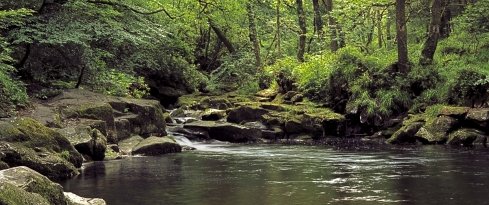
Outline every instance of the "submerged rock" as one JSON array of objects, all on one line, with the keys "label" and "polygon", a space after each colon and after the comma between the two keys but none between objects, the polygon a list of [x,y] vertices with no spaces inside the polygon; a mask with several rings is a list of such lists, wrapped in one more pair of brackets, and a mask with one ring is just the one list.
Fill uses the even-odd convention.
[{"label": "submerged rock", "polygon": [[172,138],[168,137],[155,137],[153,136],[143,140],[137,145],[132,149],[132,154],[136,154],[152,156],[160,155],[170,153],[175,153],[180,152],[182,151],[182,147]]}]

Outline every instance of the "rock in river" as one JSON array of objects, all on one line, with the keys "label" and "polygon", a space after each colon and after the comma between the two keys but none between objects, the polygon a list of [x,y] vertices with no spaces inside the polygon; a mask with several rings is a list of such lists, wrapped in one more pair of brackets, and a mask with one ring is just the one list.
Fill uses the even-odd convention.
[{"label": "rock in river", "polygon": [[250,142],[255,141],[262,136],[262,132],[258,129],[254,128],[250,128],[243,126],[230,123],[223,122],[201,121],[190,123],[184,125],[184,128],[191,130],[195,132],[207,132],[210,139],[215,139],[220,141],[224,141],[236,143]]},{"label": "rock in river", "polygon": [[152,156],[160,155],[170,153],[182,152],[182,147],[178,144],[176,142],[173,138],[167,137],[156,137],[152,136],[142,141],[132,149],[132,154],[138,154]]}]

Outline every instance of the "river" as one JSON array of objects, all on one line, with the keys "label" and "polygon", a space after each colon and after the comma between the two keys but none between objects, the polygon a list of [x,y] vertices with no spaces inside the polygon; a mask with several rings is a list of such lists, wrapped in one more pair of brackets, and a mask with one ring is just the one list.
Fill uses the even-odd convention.
[{"label": "river", "polygon": [[473,204],[489,204],[489,151],[485,149],[454,149],[441,146],[400,147],[388,147],[384,149],[342,149],[330,147],[267,145],[235,145],[219,143],[220,144],[195,144],[198,150],[155,157],[133,157],[120,160],[85,164],[82,174],[62,184],[65,190],[87,197],[102,197],[110,204],[154,205],[159,204],[176,205],[180,204],[193,205],[273,205],[304,204],[308,205],[321,204],[356,205],[376,204],[442,204],[446,205]]}]

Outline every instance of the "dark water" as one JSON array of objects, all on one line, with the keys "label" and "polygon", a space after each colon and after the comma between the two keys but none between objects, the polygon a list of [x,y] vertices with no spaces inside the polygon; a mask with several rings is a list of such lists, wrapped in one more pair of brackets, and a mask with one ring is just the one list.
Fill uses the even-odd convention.
[{"label": "dark water", "polygon": [[63,184],[66,190],[87,197],[102,197],[110,204],[128,204],[143,205],[166,204],[214,205],[227,204],[231,205],[292,204],[343,204],[347,205],[382,204],[489,204],[489,152],[485,150],[457,150],[440,147],[422,147],[399,150],[367,151],[349,151],[317,147],[263,145],[246,146],[220,145],[208,146],[198,145],[201,150],[159,157],[141,157],[86,165],[82,175]]}]

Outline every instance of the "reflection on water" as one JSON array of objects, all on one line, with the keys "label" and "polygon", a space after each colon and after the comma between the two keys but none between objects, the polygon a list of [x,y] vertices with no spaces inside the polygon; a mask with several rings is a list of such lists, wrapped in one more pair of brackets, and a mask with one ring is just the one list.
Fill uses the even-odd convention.
[{"label": "reflection on water", "polygon": [[441,147],[424,147],[408,150],[358,151],[337,150],[315,147],[263,145],[201,145],[197,151],[154,157],[127,158],[123,160],[88,164],[80,176],[64,183],[65,190],[73,192],[83,196],[104,198],[110,204],[191,204],[206,205],[229,204],[237,205],[254,204],[344,204],[351,205],[384,204],[488,204],[487,196],[489,192],[489,156],[487,150],[454,150]]}]

